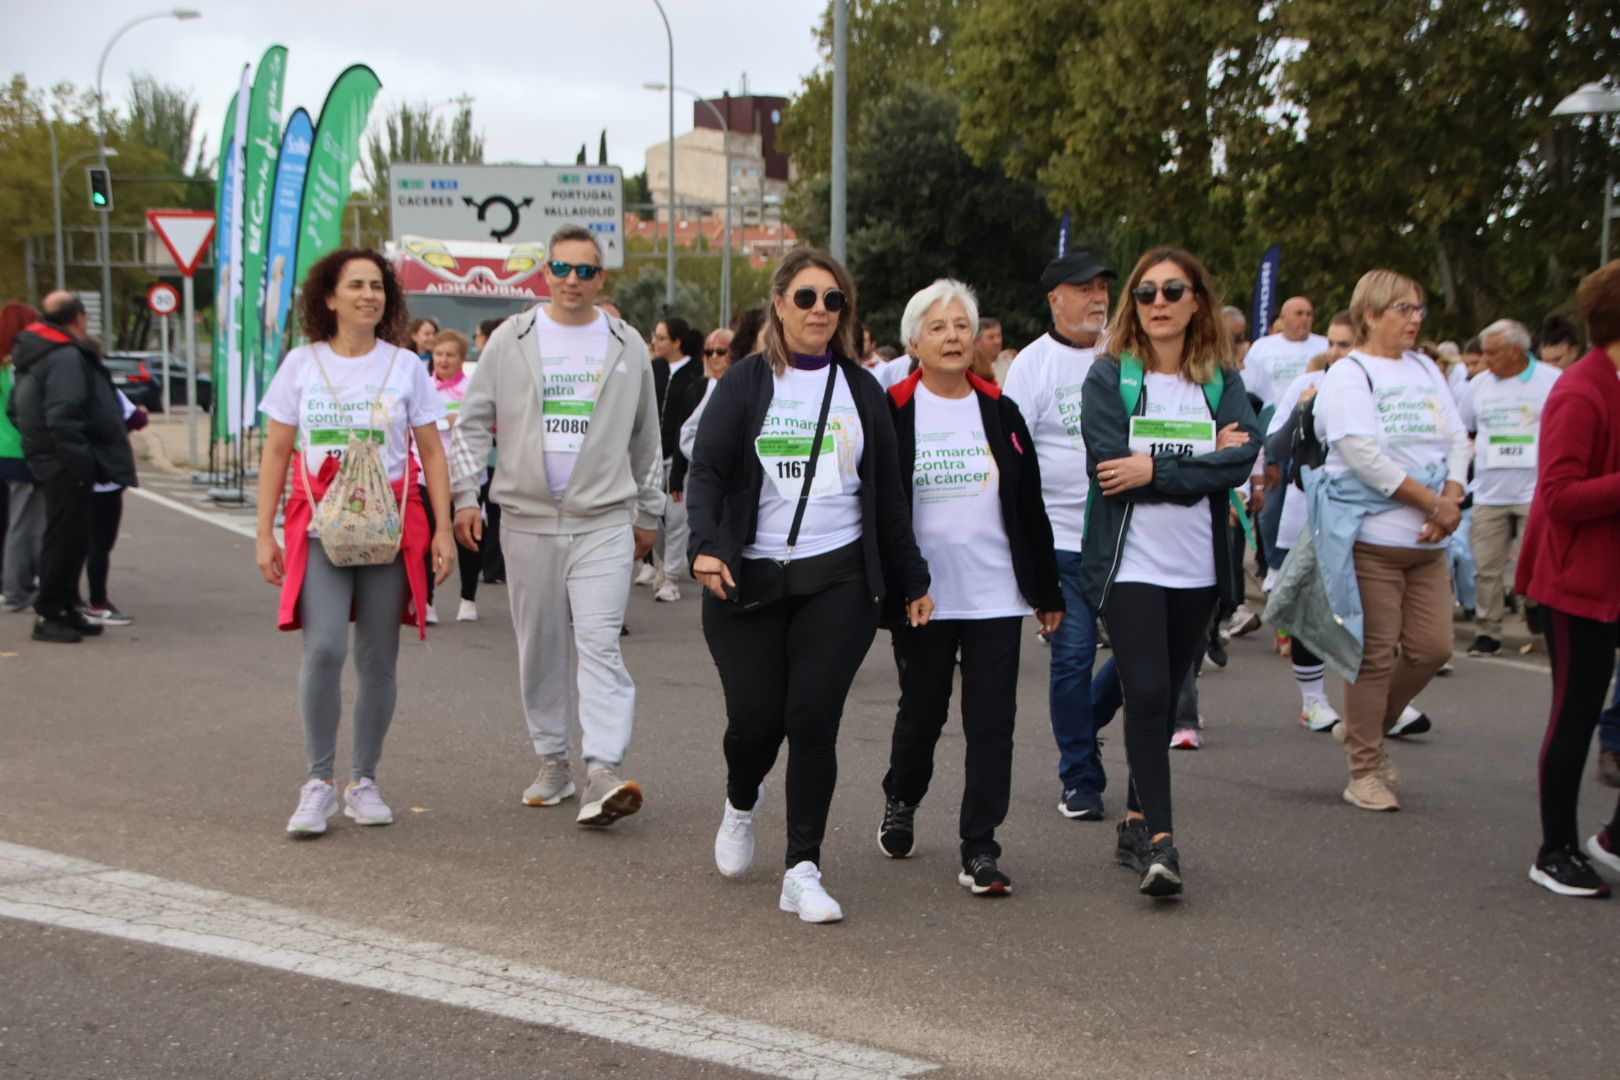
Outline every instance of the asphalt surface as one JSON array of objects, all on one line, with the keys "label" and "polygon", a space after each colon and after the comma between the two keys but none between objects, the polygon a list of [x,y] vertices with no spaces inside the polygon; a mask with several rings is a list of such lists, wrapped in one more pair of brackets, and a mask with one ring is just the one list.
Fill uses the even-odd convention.
[{"label": "asphalt surface", "polygon": [[[1299,727],[1292,674],[1259,634],[1233,642],[1231,666],[1201,679],[1206,748],[1175,756],[1177,837],[1189,890],[1178,903],[1152,904],[1111,857],[1125,764],[1118,728],[1107,731],[1107,823],[1062,820],[1045,704],[1046,649],[1026,639],[1011,814],[1000,836],[1016,893],[1003,901],[975,900],[954,882],[962,739],[955,723],[941,741],[934,787],[918,814],[919,854],[905,863],[883,859],[874,843],[896,686],[886,635],[880,634],[850,697],[823,871],[847,921],[810,927],[775,909],[783,845],[779,772],[769,781],[755,868],[735,882],[714,871],[710,848],[723,797],[722,698],[699,629],[695,585],[673,606],[634,589],[624,650],[639,687],[637,735],[626,769],[648,792],[645,811],[600,833],[574,825],[574,805],[536,811],[517,801],[535,771],[518,707],[505,589],[483,586],[478,624],[447,624],[401,646],[400,703],[378,779],[400,821],[368,831],[337,817],[325,838],[293,843],[282,831],[304,773],[295,698],[299,637],[274,631],[274,591],[257,578],[250,540],[131,495],[114,561],[112,597],[140,621],[75,647],[32,644],[26,616],[0,616],[0,840],[631,989],[697,1008],[938,1064],[942,1076],[1536,1076],[1590,1069],[1606,1055],[1617,1021],[1616,903],[1559,899],[1525,880],[1538,838],[1534,769],[1549,697],[1546,676],[1521,664],[1466,659],[1420,698],[1437,730],[1392,751],[1404,774],[1401,814],[1370,815],[1343,804],[1344,752]],[[300,1075],[729,1075],[721,1066],[425,1001],[89,933],[0,918],[0,1074],[27,1076]],[[1607,818],[1615,793],[1590,781],[1582,795],[1583,836]]]}]

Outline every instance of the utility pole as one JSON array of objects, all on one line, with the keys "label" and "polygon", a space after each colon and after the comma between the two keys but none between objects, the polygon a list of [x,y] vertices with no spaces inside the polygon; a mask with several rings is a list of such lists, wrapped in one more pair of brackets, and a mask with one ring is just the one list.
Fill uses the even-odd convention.
[{"label": "utility pole", "polygon": [[848,74],[847,70],[848,0],[834,0],[834,29],[833,52],[834,67],[832,116],[830,250],[833,257],[841,262],[846,259],[847,196],[847,108]]}]

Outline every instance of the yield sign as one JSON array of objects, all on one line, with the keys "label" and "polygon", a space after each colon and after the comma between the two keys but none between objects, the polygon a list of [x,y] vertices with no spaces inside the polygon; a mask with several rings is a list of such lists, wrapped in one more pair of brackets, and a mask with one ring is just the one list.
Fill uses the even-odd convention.
[{"label": "yield sign", "polygon": [[183,276],[190,278],[199,264],[213,234],[216,216],[211,211],[185,210],[147,210],[147,220],[170,254]]}]

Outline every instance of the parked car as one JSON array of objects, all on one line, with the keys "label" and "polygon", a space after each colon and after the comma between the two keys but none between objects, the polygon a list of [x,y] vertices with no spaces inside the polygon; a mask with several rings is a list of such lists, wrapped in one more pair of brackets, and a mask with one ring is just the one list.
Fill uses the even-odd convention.
[{"label": "parked car", "polygon": [[[162,412],[164,379],[170,379],[171,402],[179,406],[187,403],[186,367],[180,357],[154,352],[116,352],[105,358],[115,384],[131,401],[153,413]],[[196,377],[198,401],[204,410],[211,410],[213,398],[211,379],[208,374],[199,372]]]}]

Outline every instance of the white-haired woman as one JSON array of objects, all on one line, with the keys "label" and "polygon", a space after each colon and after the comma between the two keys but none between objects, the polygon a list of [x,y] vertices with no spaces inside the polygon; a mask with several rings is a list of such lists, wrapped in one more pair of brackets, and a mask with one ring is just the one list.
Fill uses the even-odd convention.
[{"label": "white-haired woman", "polygon": [[925,626],[908,625],[894,589],[884,619],[890,627],[901,692],[884,789],[886,802],[877,840],[890,858],[908,858],[914,850],[914,814],[932,779],[935,746],[947,719],[956,667],[961,665],[966,777],[959,818],[961,885],[980,897],[1010,894],[1011,880],[998,866],[1001,849],[994,836],[1009,807],[1016,696],[1023,619],[1034,612],[1048,635],[1059,627],[1064,608],[1051,527],[1042,498],[1040,473],[1030,433],[1015,404],[992,383],[971,372],[978,319],[975,293],[959,281],[940,279],[912,297],[905,309],[900,328],[919,369],[890,389],[902,480],[911,498],[913,531],[930,568],[934,613]]}]

